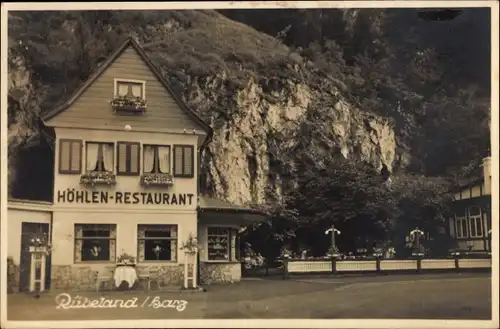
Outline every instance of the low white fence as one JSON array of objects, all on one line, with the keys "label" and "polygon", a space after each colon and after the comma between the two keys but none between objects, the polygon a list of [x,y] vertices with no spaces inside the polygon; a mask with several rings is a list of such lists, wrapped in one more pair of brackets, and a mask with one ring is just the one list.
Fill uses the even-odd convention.
[{"label": "low white fence", "polygon": [[398,271],[415,271],[419,272],[423,270],[444,270],[449,269],[453,270],[468,269],[480,269],[491,268],[491,258],[483,259],[436,259],[388,260],[383,259],[379,260],[287,260],[284,262],[285,272],[285,279],[291,273],[323,273],[330,272],[334,273],[351,272],[375,272]]}]

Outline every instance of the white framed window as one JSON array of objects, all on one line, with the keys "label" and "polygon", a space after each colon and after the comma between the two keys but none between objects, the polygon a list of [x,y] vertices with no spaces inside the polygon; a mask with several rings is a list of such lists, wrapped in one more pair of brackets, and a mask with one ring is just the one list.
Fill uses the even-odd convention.
[{"label": "white framed window", "polygon": [[207,257],[208,261],[238,261],[240,257],[239,246],[239,237],[237,233],[237,230],[229,227],[207,227]]},{"label": "white framed window", "polygon": [[177,233],[177,225],[142,225],[138,225],[138,262],[151,261],[177,261],[177,242],[178,238]]},{"label": "white framed window", "polygon": [[107,171],[114,172],[114,143],[94,142],[86,142],[86,171]]},{"label": "white framed window", "polygon": [[75,262],[86,262],[90,261],[110,262],[114,262],[116,258],[116,225],[112,224],[75,224]]},{"label": "white framed window", "polygon": [[470,237],[482,237],[483,235],[482,219],[481,210],[479,207],[475,206],[468,208],[469,221],[469,225]]},{"label": "white framed window", "polygon": [[463,210],[457,211],[455,214],[455,225],[456,237],[459,238],[466,238],[470,235],[468,235],[468,230],[467,215],[465,209]]},{"label": "white framed window", "polygon": [[166,145],[143,145],[143,173],[167,174],[171,174],[171,165],[170,146]]},{"label": "white framed window", "polygon": [[146,99],[146,81],[141,80],[121,79],[114,79],[114,96],[119,97],[136,98],[144,100]]}]

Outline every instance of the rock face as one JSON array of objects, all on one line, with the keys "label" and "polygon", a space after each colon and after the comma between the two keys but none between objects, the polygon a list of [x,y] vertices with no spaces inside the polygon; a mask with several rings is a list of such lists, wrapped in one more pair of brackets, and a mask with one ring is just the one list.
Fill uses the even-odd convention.
[{"label": "rock face", "polygon": [[[234,106],[237,113],[232,120],[215,127],[214,136],[203,162],[205,184],[216,196],[237,204],[258,203],[266,202],[269,188],[279,196],[281,192],[281,179],[272,166],[271,156],[283,160],[285,151],[292,148],[303,139],[311,138],[322,142],[331,147],[332,152],[340,151],[346,157],[357,157],[370,163],[380,170],[385,165],[391,172],[396,156],[396,139],[394,131],[388,120],[370,115],[354,107],[337,95],[337,100],[331,105],[321,105],[319,92],[305,84],[285,83],[282,90],[271,93],[272,98],[263,90],[263,86],[250,80],[247,86],[236,92]],[[193,84],[188,87],[195,89],[190,95],[197,94],[194,98],[186,97],[192,108],[204,107],[211,102],[210,83],[203,86]],[[300,136],[297,132],[308,120],[312,111],[317,111],[324,120],[310,123],[321,131],[322,136]]]}]

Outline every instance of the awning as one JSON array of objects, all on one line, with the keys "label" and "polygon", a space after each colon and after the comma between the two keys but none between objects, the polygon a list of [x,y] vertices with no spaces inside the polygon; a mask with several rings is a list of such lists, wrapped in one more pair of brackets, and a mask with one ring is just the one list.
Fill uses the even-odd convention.
[{"label": "awning", "polygon": [[217,214],[217,219],[221,221],[242,225],[249,225],[255,222],[264,220],[268,217],[266,214],[256,209],[249,207],[236,205],[226,201],[206,196],[199,196],[198,205],[199,216],[201,221],[212,221],[214,217],[210,215]]}]

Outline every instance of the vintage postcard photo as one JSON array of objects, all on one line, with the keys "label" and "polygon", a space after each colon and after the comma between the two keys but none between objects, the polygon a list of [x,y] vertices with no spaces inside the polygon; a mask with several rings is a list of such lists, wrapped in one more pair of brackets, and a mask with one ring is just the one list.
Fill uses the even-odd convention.
[{"label": "vintage postcard photo", "polygon": [[1,328],[306,327],[399,327],[498,328],[498,148],[498,3],[494,1],[423,2],[411,1],[303,2],[51,3],[8,3],[2,5],[2,107]]}]

